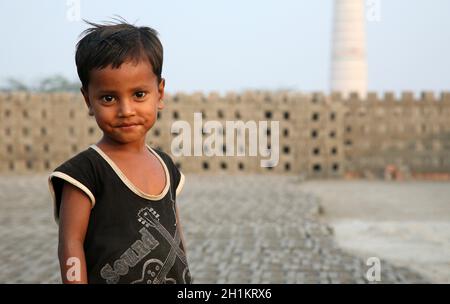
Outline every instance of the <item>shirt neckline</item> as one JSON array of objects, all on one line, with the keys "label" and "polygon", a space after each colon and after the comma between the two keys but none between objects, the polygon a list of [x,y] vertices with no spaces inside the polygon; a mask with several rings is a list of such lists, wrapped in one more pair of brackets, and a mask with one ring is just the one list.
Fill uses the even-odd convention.
[{"label": "shirt neckline", "polygon": [[154,195],[146,193],[133,184],[126,176],[122,171],[106,153],[101,150],[102,149],[95,144],[92,144],[90,147],[100,154],[101,157],[110,165],[113,170],[125,185],[133,192],[137,195],[143,198],[150,200],[159,200],[163,198],[167,193],[170,187],[170,177],[168,169],[165,163],[162,159],[150,146],[146,144],[147,149],[154,155],[155,155],[158,160],[161,164],[165,172],[165,186],[160,194]]}]

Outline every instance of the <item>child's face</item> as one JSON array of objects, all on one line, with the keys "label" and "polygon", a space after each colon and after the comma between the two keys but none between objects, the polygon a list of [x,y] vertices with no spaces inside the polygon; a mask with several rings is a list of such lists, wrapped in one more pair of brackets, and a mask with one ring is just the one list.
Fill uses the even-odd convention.
[{"label": "child's face", "polygon": [[[129,61],[124,62],[119,68],[114,69],[110,66],[103,69],[95,69],[90,72],[90,80],[87,91],[82,90],[83,95],[89,108],[90,113],[94,115],[97,123],[104,133],[108,140],[123,144],[135,142],[144,143],[147,131],[151,129],[155,122],[157,117],[157,112],[163,108],[162,100],[164,96],[164,79],[158,84],[157,76],[153,72],[152,67],[148,60],[142,60],[136,63]],[[125,127],[124,124],[132,124],[132,126]]]}]

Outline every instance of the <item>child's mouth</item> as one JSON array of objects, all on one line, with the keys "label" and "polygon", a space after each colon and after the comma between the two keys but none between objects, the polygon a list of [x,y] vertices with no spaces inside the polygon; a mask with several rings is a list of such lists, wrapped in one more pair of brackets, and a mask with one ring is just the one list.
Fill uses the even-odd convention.
[{"label": "child's mouth", "polygon": [[129,131],[133,130],[139,126],[136,124],[132,125],[125,125],[117,127],[121,129],[119,130],[127,131]]}]

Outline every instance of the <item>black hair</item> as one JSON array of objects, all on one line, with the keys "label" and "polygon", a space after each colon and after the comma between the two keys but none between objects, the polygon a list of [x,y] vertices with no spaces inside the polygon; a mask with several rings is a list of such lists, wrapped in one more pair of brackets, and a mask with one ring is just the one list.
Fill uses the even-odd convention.
[{"label": "black hair", "polygon": [[163,47],[158,37],[158,32],[150,27],[137,27],[127,22],[123,19],[113,19],[117,22],[99,24],[83,20],[87,23],[92,26],[81,33],[82,37],[76,45],[76,53],[75,58],[78,75],[84,89],[87,90],[89,81],[90,71],[94,69],[101,69],[110,65],[114,68],[119,68],[123,62],[130,60],[136,62],[145,58],[149,60],[154,72],[158,79],[158,85],[161,81],[161,77],[163,61]]}]

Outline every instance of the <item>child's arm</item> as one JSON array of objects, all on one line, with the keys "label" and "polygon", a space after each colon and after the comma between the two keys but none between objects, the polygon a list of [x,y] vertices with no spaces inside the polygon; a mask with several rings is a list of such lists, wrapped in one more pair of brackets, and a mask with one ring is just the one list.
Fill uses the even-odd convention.
[{"label": "child's arm", "polygon": [[177,224],[179,231],[181,239],[185,253],[185,255],[187,255],[186,250],[187,252],[186,246],[185,239],[184,241],[184,236],[180,222],[179,217],[179,212],[177,203],[175,207],[176,209],[176,218]]},{"label": "child's arm", "polygon": [[65,181],[62,192],[61,206],[59,214],[59,235],[58,254],[60,265],[62,281],[67,284],[87,283],[87,275],[84,248],[84,240],[88,225],[91,208],[91,203],[88,197],[79,189]]}]

